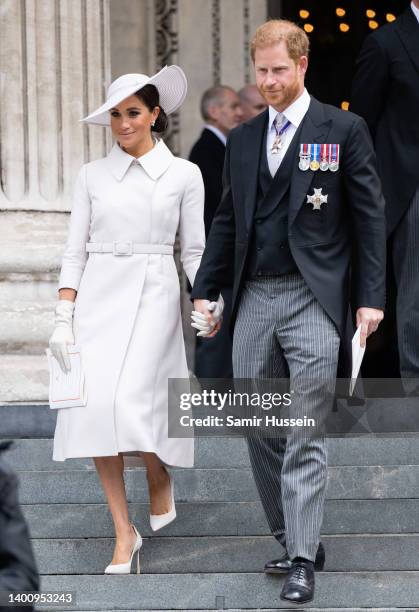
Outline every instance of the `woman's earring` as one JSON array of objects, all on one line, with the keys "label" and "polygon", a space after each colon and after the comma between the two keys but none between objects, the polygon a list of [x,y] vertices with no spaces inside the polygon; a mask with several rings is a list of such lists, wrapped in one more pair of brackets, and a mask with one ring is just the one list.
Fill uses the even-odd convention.
[{"label": "woman's earring", "polygon": [[155,126],[155,122],[154,120],[151,124],[152,128],[153,127]]}]

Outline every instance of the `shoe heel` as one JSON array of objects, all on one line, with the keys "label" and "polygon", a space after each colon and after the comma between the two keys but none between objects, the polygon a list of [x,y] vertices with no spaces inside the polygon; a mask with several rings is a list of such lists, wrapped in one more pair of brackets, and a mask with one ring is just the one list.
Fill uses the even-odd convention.
[{"label": "shoe heel", "polygon": [[137,553],[137,575],[140,574],[140,550],[138,550]]}]

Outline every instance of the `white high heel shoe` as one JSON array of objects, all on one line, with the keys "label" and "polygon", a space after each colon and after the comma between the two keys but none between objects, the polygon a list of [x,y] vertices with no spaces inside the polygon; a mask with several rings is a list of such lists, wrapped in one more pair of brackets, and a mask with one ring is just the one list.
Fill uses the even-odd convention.
[{"label": "white high heel shoe", "polygon": [[143,542],[140,534],[134,525],[131,525],[136,535],[136,541],[133,548],[130,559],[127,563],[117,564],[109,564],[105,569],[104,574],[131,574],[131,569],[132,561],[135,554],[137,554],[137,574],[140,574],[140,561],[139,556],[141,547]]},{"label": "white high heel shoe", "polygon": [[150,525],[153,531],[156,531],[162,528],[171,522],[176,519],[176,510],[174,496],[174,483],[172,478],[170,474],[168,473],[170,483],[171,495],[171,508],[169,512],[163,514],[155,515],[150,514]]}]

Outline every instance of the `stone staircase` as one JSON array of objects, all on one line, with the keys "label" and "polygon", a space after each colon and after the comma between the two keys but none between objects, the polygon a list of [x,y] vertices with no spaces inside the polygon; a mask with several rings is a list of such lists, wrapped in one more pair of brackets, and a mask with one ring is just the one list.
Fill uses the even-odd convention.
[{"label": "stone staircase", "polygon": [[[278,555],[281,547],[270,537],[252,477],[244,441],[239,438],[197,438],[196,469],[174,470],[178,520],[153,536],[148,523],[147,487],[143,469],[127,469],[126,478],[131,517],[145,538],[141,558],[142,572],[140,576],[104,576],[102,571],[111,558],[113,546],[111,521],[91,459],[82,459],[59,463],[51,462],[53,415],[46,407],[0,407],[1,437],[15,439],[14,448],[7,454],[7,460],[19,473],[21,502],[30,527],[44,591],[74,591],[77,598],[76,606],[38,609],[87,611],[182,610],[262,610],[291,609],[279,597],[283,578],[263,575],[264,562]],[[397,437],[329,438],[329,479],[322,538],[326,549],[326,570],[317,574],[315,601],[299,609],[321,610],[419,610],[419,437]]]}]

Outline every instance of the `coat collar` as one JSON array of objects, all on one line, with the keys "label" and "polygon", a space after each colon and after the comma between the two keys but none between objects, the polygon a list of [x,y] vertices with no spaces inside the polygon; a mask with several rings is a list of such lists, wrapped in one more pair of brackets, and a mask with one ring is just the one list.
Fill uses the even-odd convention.
[{"label": "coat collar", "polygon": [[120,147],[118,143],[115,143],[107,157],[107,159],[110,165],[110,169],[115,178],[119,181],[123,179],[126,173],[133,163],[139,163],[152,180],[157,180],[167,169],[175,158],[161,138],[150,151],[144,155],[138,158],[133,157],[127,153]]}]

